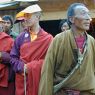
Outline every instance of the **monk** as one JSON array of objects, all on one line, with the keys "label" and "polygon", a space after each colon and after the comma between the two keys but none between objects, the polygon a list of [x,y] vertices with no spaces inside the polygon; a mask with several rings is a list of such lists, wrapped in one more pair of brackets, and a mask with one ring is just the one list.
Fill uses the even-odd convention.
[{"label": "monk", "polygon": [[61,33],[57,35],[56,36],[51,43],[46,55],[44,63],[42,69],[41,78],[39,88],[39,94],[37,95],[95,95],[95,41],[93,37],[88,34],[87,34],[86,30],[88,30],[90,25],[91,20],[92,20],[89,14],[89,10],[88,9],[84,4],[80,3],[73,3],[75,4],[71,4],[67,12],[67,18],[70,25],[71,29]]},{"label": "monk", "polygon": [[13,22],[12,17],[11,15],[5,15],[1,18],[4,20],[4,32],[5,32],[9,35],[14,39],[20,34],[14,31],[12,31],[13,26]]},{"label": "monk", "polygon": [[13,68],[16,73],[16,80],[15,78],[16,84],[16,95],[37,95],[38,93],[38,89],[40,77],[41,68],[48,48],[53,38],[52,35],[46,32],[41,28],[39,24],[39,20],[41,15],[41,11],[42,11],[40,7],[36,4],[31,6],[30,6],[21,11],[21,12],[25,14],[23,15],[24,19],[24,23],[25,29],[16,39],[14,43],[14,45],[11,51],[11,64]]},{"label": "monk", "polygon": [[14,76],[15,76],[12,68],[10,64],[10,51],[12,47],[14,41],[13,40],[8,34],[3,31],[4,29],[3,24],[4,26],[4,21],[0,16],[0,95],[15,95],[15,87]]}]

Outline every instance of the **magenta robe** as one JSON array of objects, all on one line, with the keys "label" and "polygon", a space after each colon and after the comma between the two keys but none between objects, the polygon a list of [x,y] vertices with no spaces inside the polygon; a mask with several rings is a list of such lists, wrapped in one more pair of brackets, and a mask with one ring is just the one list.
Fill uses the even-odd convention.
[{"label": "magenta robe", "polygon": [[[50,34],[46,33],[42,28],[39,32],[36,40],[31,42],[32,41],[28,41],[28,43],[26,39],[23,43],[22,45],[21,43],[20,49],[18,46],[19,50],[19,53],[16,54],[21,54],[19,55],[20,57],[18,62],[17,59],[19,58],[14,58],[13,54],[14,55],[15,53],[13,53],[17,50],[15,49],[14,49],[16,46],[13,48],[12,53],[11,51],[12,61],[12,65],[14,66],[14,70],[17,72],[16,75],[16,95],[24,95],[24,76],[20,73],[23,72],[22,67],[23,65],[21,64],[27,64],[28,69],[27,80],[27,95],[37,95],[38,93],[38,89],[39,85],[40,75],[41,69],[43,62],[44,59],[48,48],[53,38]],[[25,37],[27,37],[28,36],[26,32]],[[21,37],[20,38],[21,40]]]}]

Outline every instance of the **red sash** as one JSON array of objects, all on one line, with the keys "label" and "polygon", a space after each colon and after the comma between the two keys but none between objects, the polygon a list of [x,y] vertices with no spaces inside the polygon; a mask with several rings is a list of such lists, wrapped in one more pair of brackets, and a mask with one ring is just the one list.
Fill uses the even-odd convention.
[{"label": "red sash", "polygon": [[[11,49],[13,44],[13,40],[10,36],[3,32],[0,32],[0,51],[3,51],[10,52]],[[0,64],[0,86],[5,87],[9,86],[8,85],[8,67],[6,65],[2,64]]]},{"label": "red sash", "polygon": [[[20,51],[20,58],[27,64],[28,68],[27,83],[27,95],[37,95],[38,93],[38,89],[40,77],[41,68],[43,63],[43,59],[44,59],[48,48],[51,41],[53,37],[45,32],[41,31],[38,35],[37,39],[31,43],[32,42],[25,43],[21,46]],[[18,74],[16,74],[16,88],[17,86],[16,91],[16,95],[24,95],[24,79],[23,79],[24,77],[22,75]]]}]

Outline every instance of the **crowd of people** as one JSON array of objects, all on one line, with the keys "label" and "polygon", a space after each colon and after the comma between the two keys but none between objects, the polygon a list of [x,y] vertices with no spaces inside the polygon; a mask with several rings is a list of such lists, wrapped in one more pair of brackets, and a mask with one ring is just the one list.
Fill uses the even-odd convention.
[{"label": "crowd of people", "polygon": [[[95,42],[94,38],[87,33],[87,30],[89,30],[90,24],[92,20],[92,18],[90,17],[88,8],[84,4],[80,3],[75,3],[70,5],[67,11],[67,19],[65,20],[63,19],[60,23],[58,27],[59,27],[60,33],[58,34],[54,37],[49,33],[44,30],[40,25],[39,23],[42,12],[42,10],[38,4],[35,4],[27,7],[16,15],[16,19],[14,23],[13,22],[12,17],[9,15],[5,15],[2,17],[0,17],[0,71],[0,95],[95,95],[95,46]],[[20,34],[16,32],[12,31],[12,28],[15,23],[21,23],[23,30]]]}]

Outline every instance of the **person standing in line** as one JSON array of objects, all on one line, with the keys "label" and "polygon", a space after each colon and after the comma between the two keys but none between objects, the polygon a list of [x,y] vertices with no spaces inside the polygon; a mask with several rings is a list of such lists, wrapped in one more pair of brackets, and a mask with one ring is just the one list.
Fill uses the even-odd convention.
[{"label": "person standing in line", "polygon": [[63,32],[70,29],[70,25],[68,23],[67,19],[64,19],[60,21],[59,26],[59,31],[62,32]]},{"label": "person standing in line", "polygon": [[11,56],[11,64],[16,74],[16,80],[15,78],[16,84],[16,95],[36,95],[38,94],[38,90],[40,77],[40,73],[43,62],[48,48],[53,38],[54,37],[50,34],[46,32],[40,27],[39,22],[41,14],[41,8],[36,4],[35,4],[28,7],[21,11],[21,12],[25,14],[23,14],[25,30],[17,37],[14,43],[14,45],[12,49],[10,54]]},{"label": "person standing in line", "polygon": [[4,25],[5,21],[0,17],[0,95],[15,95],[15,85],[14,78],[15,80],[14,76],[15,76],[12,67],[11,69],[10,60],[10,52],[13,45],[14,40],[13,39],[13,38],[4,31],[5,29]]},{"label": "person standing in line", "polygon": [[68,9],[67,14],[67,19],[70,25],[71,29],[61,33],[55,36],[55,37],[50,45],[50,46],[47,52],[44,63],[42,69],[41,78],[39,87],[39,91],[38,95],[95,95],[95,41],[93,37],[91,36],[86,32],[89,28],[90,24],[92,20],[89,14],[89,10],[88,9],[84,4],[80,3],[72,3]]},{"label": "person standing in line", "polygon": [[1,18],[4,20],[4,32],[5,32],[9,35],[14,39],[16,39],[16,37],[20,34],[15,31],[12,31],[13,25],[13,21],[11,16],[9,15],[5,15]]}]

